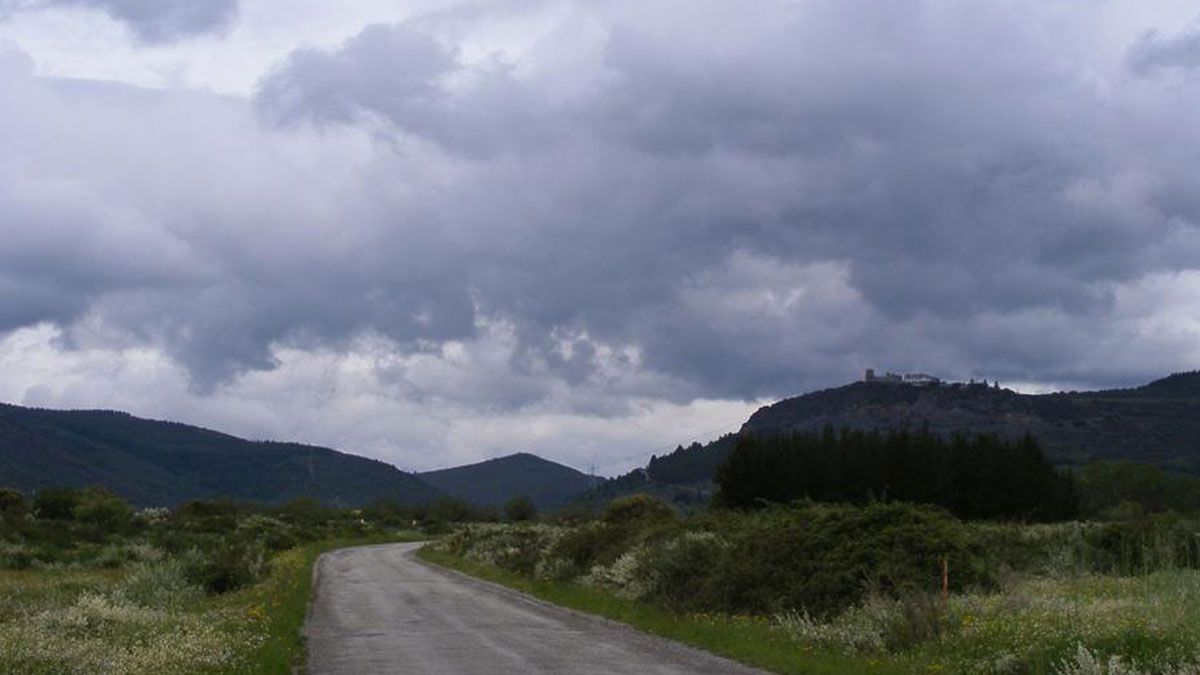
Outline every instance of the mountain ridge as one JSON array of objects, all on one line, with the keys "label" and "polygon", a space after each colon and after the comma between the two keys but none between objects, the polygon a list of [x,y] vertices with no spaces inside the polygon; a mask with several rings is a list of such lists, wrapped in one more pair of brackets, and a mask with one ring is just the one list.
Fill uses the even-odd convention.
[{"label": "mountain ridge", "polygon": [[192,499],[223,497],[274,504],[306,495],[334,505],[359,505],[382,498],[411,503],[430,501],[442,493],[411,475],[383,462],[319,446],[275,441],[251,441],[217,431],[178,422],[144,419],[122,411],[100,410],[57,410],[0,404],[0,484],[28,491],[51,486],[102,485],[139,505],[171,505]]}]

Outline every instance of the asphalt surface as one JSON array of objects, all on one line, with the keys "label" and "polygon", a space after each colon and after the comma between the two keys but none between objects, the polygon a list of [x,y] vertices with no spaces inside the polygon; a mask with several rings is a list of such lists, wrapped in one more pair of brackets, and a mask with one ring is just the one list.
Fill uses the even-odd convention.
[{"label": "asphalt surface", "polygon": [[553,606],[511,590],[421,562],[413,555],[421,544],[394,544],[336,550],[321,556],[316,565],[315,596],[305,628],[309,652],[309,672],[314,675],[423,674],[526,674],[542,673],[702,675],[762,673],[708,653],[648,635],[624,625]]}]

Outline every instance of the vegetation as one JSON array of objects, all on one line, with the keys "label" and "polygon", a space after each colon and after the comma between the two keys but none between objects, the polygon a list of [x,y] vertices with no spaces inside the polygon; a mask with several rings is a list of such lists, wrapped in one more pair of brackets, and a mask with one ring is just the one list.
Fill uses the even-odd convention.
[{"label": "vegetation", "polygon": [[301,499],[273,509],[220,501],[193,501],[174,509],[133,510],[122,499],[101,488],[43,490],[31,498],[16,490],[0,487],[0,672],[41,673],[290,673],[304,655],[300,631],[310,594],[312,561],[323,551],[341,546],[427,537],[407,527],[448,528],[443,518],[461,505],[440,503],[420,508],[384,503],[359,511],[326,508],[314,499]]},{"label": "vegetation", "polygon": [[642,495],[616,501],[594,520],[464,525],[422,554],[430,559],[521,588],[554,602],[598,613],[779,672],[1191,673],[1200,663],[1200,618],[1192,609],[1200,597],[1200,519],[1169,512],[1103,522],[1031,524],[960,520],[941,508],[888,501],[858,505],[803,502],[741,511],[714,509],[682,518],[666,504]]},{"label": "vegetation", "polygon": [[539,511],[560,507],[587,490],[593,482],[593,478],[573,468],[526,453],[518,453],[473,464],[417,474],[418,478],[452,497],[464,499],[477,505],[500,508],[509,500],[517,496],[526,496]]},{"label": "vegetation", "polygon": [[[983,385],[946,385],[935,387],[870,385],[860,382],[788,398],[759,410],[742,426],[742,432],[762,437],[819,431],[827,425],[865,430],[916,429],[925,424],[932,432],[948,437],[958,432],[993,433],[1015,440],[1028,431],[1036,437],[1050,460],[1057,465],[1081,466],[1096,461],[1134,461],[1176,471],[1200,475],[1200,460],[1196,456],[1196,438],[1200,437],[1200,372],[1178,373],[1134,389],[1030,395]],[[738,435],[729,435],[704,445],[696,444],[653,459],[645,469],[656,493],[672,499],[672,486],[689,487],[711,480],[734,446]],[[627,494],[648,489],[632,474],[605,486],[605,494]]]},{"label": "vegetation", "polygon": [[1059,474],[1045,458],[1036,440],[1028,435],[1013,443],[993,434],[972,435],[958,434],[948,441],[927,431],[916,432],[834,431],[827,427],[822,434],[801,432],[769,437],[743,436],[716,473],[719,503],[741,509],[769,503],[786,503],[803,498],[821,501],[859,503],[887,499],[939,505],[964,518],[1000,518],[1046,520],[1064,520],[1077,514],[1077,500],[1071,476]]},{"label": "vegetation", "polygon": [[1103,518],[1119,518],[1149,513],[1172,511],[1184,513],[1200,513],[1200,477],[1183,474],[1171,474],[1153,466],[1124,461],[1120,462],[1096,462],[1085,467],[1077,474],[1083,512],[1089,516]]},{"label": "vegetation", "polygon": [[0,404],[0,484],[39,495],[58,485],[102,485],[137,506],[160,506],[223,495],[242,500],[278,504],[304,496],[313,496],[330,505],[359,506],[379,498],[398,498],[410,504],[428,502],[441,496],[437,490],[389,464],[318,447],[288,443],[256,442],[188,425],[142,419],[120,412],[43,410]]}]

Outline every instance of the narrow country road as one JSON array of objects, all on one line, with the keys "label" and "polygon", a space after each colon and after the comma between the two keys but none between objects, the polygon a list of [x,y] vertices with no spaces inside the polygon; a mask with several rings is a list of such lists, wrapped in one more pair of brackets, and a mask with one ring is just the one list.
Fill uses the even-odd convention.
[{"label": "narrow country road", "polygon": [[520,674],[547,673],[735,675],[761,672],[674,642],[653,637],[619,624],[541,603],[523,594],[422,563],[413,557],[420,544],[395,544],[337,550],[318,559],[315,597],[305,630],[308,641],[310,672],[314,675],[424,674]]}]

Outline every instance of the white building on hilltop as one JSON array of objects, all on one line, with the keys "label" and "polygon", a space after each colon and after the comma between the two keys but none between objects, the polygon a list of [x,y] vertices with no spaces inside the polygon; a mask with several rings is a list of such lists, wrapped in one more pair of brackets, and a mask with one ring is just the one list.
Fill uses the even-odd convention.
[{"label": "white building on hilltop", "polygon": [[881,376],[875,374],[874,368],[867,368],[863,380],[867,384],[882,384],[905,385],[921,387],[936,386],[941,384],[940,378],[924,373],[897,374],[889,372]]}]

